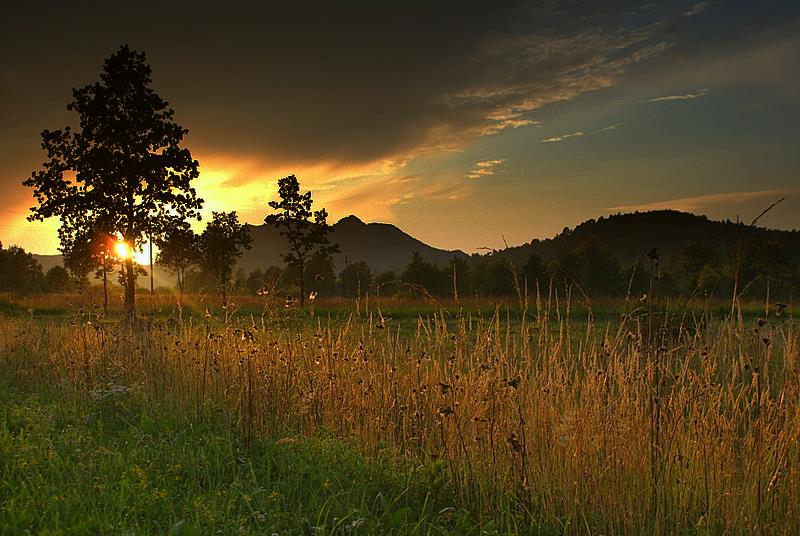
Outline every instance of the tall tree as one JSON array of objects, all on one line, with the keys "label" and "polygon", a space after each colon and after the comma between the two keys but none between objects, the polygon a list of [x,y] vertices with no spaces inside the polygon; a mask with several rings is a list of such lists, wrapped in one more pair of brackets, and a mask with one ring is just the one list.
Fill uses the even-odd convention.
[{"label": "tall tree", "polygon": [[201,260],[200,251],[200,237],[193,232],[189,226],[176,224],[163,235],[156,243],[159,249],[156,262],[168,271],[176,276],[180,304],[183,304],[183,299],[186,273],[188,269],[199,264]]},{"label": "tall tree", "polygon": [[[29,219],[36,220],[57,216],[61,219],[60,237],[63,242],[102,221],[111,233],[122,237],[132,250],[140,249],[146,234],[156,237],[166,231],[161,223],[173,221],[159,216],[168,213],[180,219],[197,218],[202,204],[190,182],[198,176],[198,162],[180,144],[188,131],[173,120],[174,111],[151,87],[151,68],[145,61],[145,54],[134,51],[124,45],[105,61],[100,81],[73,91],[73,99],[66,108],[79,114],[79,129],[46,130],[42,132],[42,146],[49,159],[23,183],[32,188],[39,206],[33,208]],[[124,265],[125,309],[129,320],[135,319],[135,287],[137,274],[133,258],[129,256]]]},{"label": "tall tree", "polygon": [[250,249],[252,240],[248,225],[239,223],[237,212],[212,212],[212,219],[207,225],[200,237],[201,265],[204,270],[212,275],[219,288],[223,303],[227,303],[228,288],[231,284],[236,263],[246,249]]},{"label": "tall tree", "polygon": [[290,251],[282,255],[283,261],[299,271],[300,301],[301,308],[305,304],[306,282],[306,268],[311,263],[339,252],[338,244],[332,244],[327,235],[333,229],[327,223],[327,210],[312,211],[312,196],[311,191],[301,194],[298,179],[293,175],[278,180],[280,201],[270,201],[268,206],[279,212],[265,216],[265,222],[278,228],[287,239]]}]

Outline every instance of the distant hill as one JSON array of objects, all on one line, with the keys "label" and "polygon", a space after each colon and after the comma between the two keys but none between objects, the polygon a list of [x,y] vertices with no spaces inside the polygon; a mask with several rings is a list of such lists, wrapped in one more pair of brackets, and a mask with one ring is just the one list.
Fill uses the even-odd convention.
[{"label": "distant hill", "polygon": [[800,260],[800,231],[773,230],[731,222],[711,221],[707,217],[671,210],[619,214],[586,221],[571,230],[567,229],[555,237],[543,240],[534,240],[527,244],[502,250],[501,254],[511,256],[516,262],[523,263],[532,252],[547,260],[551,260],[559,256],[562,252],[574,249],[580,244],[591,238],[595,239],[624,266],[629,266],[656,247],[665,262],[679,258],[687,246],[695,243],[709,246],[719,250],[733,246],[739,241],[755,238],[774,241],[782,251],[794,260]]},{"label": "distant hill", "polygon": [[[450,251],[432,247],[409,235],[394,225],[382,223],[365,223],[355,216],[350,215],[334,224],[330,239],[339,244],[341,252],[334,259],[337,271],[344,267],[345,257],[349,263],[362,261],[367,263],[374,272],[401,271],[408,265],[414,251],[418,251],[425,261],[438,265],[445,265],[455,256],[466,260],[468,256],[460,250]],[[244,253],[239,265],[248,271],[258,268],[265,268],[271,265],[282,266],[283,262],[280,256],[286,249],[287,245],[285,240],[274,227],[264,224],[250,228],[253,239],[252,249]]]}]

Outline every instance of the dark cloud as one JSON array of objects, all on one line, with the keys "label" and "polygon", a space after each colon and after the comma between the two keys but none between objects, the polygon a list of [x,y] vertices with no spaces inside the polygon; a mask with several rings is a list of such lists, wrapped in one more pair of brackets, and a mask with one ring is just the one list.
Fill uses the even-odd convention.
[{"label": "dark cloud", "polygon": [[403,157],[428,150],[458,147],[480,135],[531,124],[531,113],[546,103],[567,99],[615,83],[626,68],[663,51],[666,45],[658,40],[658,32],[690,11],[702,11],[692,2],[641,10],[622,2],[444,2],[422,3],[339,3],[238,6],[183,4],[62,3],[50,8],[16,6],[4,20],[2,41],[4,113],[20,133],[59,125],[67,116],[59,112],[69,97],[69,87],[95,80],[103,58],[123,42],[148,52],[156,85],[192,132],[190,143],[205,150],[259,155],[275,162],[356,162]]}]

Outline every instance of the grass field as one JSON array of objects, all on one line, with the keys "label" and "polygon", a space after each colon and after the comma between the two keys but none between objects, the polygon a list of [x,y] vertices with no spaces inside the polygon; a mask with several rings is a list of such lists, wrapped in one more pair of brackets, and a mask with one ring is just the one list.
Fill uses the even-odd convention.
[{"label": "grass field", "polygon": [[526,304],[466,302],[459,304],[383,300],[315,303],[313,314],[254,299],[223,310],[195,296],[178,316],[170,297],[143,299],[139,325],[130,330],[75,297],[6,298],[0,320],[0,373],[4,381],[0,410],[0,525],[10,533],[115,533],[442,534],[593,533],[794,534],[800,526],[800,325],[792,309],[765,308],[765,304],[609,302],[579,304],[553,295]]}]

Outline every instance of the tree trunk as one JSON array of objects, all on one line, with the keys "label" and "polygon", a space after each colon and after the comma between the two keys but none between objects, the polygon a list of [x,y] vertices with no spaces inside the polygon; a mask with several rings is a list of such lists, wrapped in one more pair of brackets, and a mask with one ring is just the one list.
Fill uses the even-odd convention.
[{"label": "tree trunk", "polygon": [[107,273],[107,254],[103,252],[103,283],[104,303],[103,305],[104,315],[108,316],[108,296]]},{"label": "tree trunk", "polygon": [[221,283],[222,304],[224,308],[227,304],[227,285],[228,279],[227,277],[223,277]]},{"label": "tree trunk", "polygon": [[126,271],[125,278],[126,279],[125,298],[124,308],[127,321],[132,324],[136,321],[135,308],[135,295],[136,277],[134,269],[132,256],[129,256],[126,261],[125,266]]},{"label": "tree trunk", "polygon": [[149,235],[148,238],[149,260],[150,282],[150,294],[153,295],[154,291],[153,263],[152,240],[152,235]]},{"label": "tree trunk", "polygon": [[305,270],[304,264],[301,263],[299,269],[300,267],[300,305],[303,309],[305,302],[305,279],[304,274]]}]

